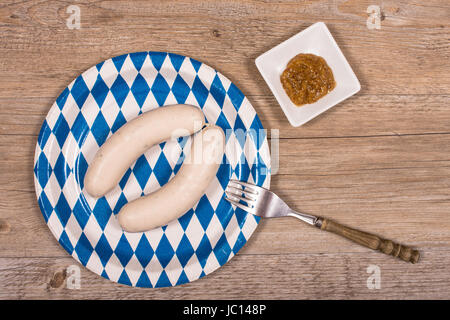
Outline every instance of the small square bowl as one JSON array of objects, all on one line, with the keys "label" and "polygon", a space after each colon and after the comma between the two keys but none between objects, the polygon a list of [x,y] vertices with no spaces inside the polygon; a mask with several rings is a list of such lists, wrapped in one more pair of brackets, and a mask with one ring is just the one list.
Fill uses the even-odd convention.
[{"label": "small square bowl", "polygon": [[[257,67],[266,82],[280,105],[292,126],[297,127],[307,122],[328,109],[358,92],[361,87],[357,78],[343,54],[326,26],[323,22],[318,22],[259,56],[255,61]],[[290,60],[299,53],[310,53],[323,57],[332,70],[336,82],[336,86],[333,90],[313,104],[306,104],[302,106],[296,106],[290,99],[284,90],[280,78],[281,75]]]}]

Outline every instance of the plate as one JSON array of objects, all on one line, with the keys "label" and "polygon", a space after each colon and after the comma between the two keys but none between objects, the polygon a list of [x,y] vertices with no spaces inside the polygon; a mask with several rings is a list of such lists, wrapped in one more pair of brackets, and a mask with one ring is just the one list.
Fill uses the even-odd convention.
[{"label": "plate", "polygon": [[[270,157],[266,134],[253,107],[240,90],[223,75],[207,65],[185,56],[162,52],[138,52],[119,56],[97,64],[75,79],[59,96],[46,117],[39,134],[35,152],[34,181],[39,205],[46,223],[57,240],[73,257],[90,270],[112,281],[127,285],[141,287],[167,287],[194,281],[217,269],[231,259],[247,241],[257,226],[259,219],[231,206],[224,198],[224,190],[231,178],[252,182],[268,188],[270,184]],[[202,109],[207,121],[223,128],[226,135],[225,155],[217,174],[197,204],[181,217],[165,226],[141,233],[129,233],[122,230],[115,216],[127,202],[154,191],[171,179],[179,169],[190,138],[182,138],[152,147],[129,168],[117,187],[102,198],[93,198],[84,191],[83,181],[88,166],[96,152],[106,139],[124,124],[142,113],[161,106],[180,103],[193,105]]]},{"label": "plate", "polygon": [[[361,88],[358,79],[326,26],[323,22],[318,22],[273,48],[259,56],[255,61],[257,67],[266,82],[283,110],[291,125],[295,127],[300,126],[337,104],[358,92]],[[280,76],[291,59],[299,53],[311,53],[323,57],[332,70],[336,83],[336,87],[329,93],[314,103],[305,105],[298,107],[292,102],[284,90],[280,80]]]}]

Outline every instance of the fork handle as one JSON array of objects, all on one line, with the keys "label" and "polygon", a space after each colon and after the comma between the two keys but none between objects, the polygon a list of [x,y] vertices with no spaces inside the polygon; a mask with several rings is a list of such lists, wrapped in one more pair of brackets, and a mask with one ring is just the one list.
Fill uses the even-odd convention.
[{"label": "fork handle", "polygon": [[407,262],[417,263],[420,255],[419,251],[411,248],[377,236],[372,234],[348,227],[326,218],[318,217],[314,225],[322,230],[325,230],[337,234],[361,245],[379,251],[388,255],[391,255]]}]

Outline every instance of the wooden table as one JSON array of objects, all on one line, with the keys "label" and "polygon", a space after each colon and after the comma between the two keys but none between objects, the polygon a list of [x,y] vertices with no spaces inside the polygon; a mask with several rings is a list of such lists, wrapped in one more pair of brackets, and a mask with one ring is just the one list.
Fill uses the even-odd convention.
[{"label": "wooden table", "polygon": [[[450,298],[450,96],[450,3],[441,0],[419,1],[340,1],[183,1],[29,1],[3,0],[0,8],[0,298],[126,299],[131,298],[158,299],[230,299],[239,298],[284,299],[323,299]],[[67,289],[65,269],[75,262],[56,241],[45,224],[36,202],[33,179],[33,157],[39,129],[52,103],[67,84],[89,67],[108,58],[125,53],[148,50],[174,52],[193,57],[217,69],[237,84],[255,107],[266,129],[280,129],[280,170],[272,179],[272,189],[298,210],[322,215],[421,249],[422,259],[417,265],[408,264],[353,244],[334,235],[319,231],[291,218],[263,221],[247,245],[225,266],[198,281],[174,288],[152,289],[132,288],[110,282],[81,267],[81,289]],[[299,128],[291,127],[255,66],[254,60],[258,55],[317,21],[325,22],[360,80],[362,91]],[[81,29],[69,29],[66,24],[68,5],[78,5],[81,15]],[[381,9],[381,29],[368,29],[368,5],[379,5]],[[380,271],[381,288],[370,289],[367,284],[371,265]]]}]

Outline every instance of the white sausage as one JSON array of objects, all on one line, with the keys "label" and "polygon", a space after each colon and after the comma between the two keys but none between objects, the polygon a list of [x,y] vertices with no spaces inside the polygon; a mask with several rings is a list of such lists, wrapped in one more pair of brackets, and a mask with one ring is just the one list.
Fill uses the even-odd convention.
[{"label": "white sausage", "polygon": [[101,147],[96,154],[86,173],[84,181],[85,190],[91,195],[95,197],[101,197],[116,186],[126,171],[136,159],[152,146],[160,143],[171,138],[177,138],[190,135],[200,130],[204,125],[204,116],[201,110],[197,107],[186,105],[174,105],[157,108],[141,115],[124,125],[107,140]]},{"label": "white sausage", "polygon": [[124,205],[118,215],[118,219],[120,224],[125,231],[132,232],[140,232],[145,231],[168,224],[172,220],[176,219],[193,207],[203,195],[211,181],[215,176],[222,160],[224,152],[225,138],[223,130],[217,126],[212,125],[205,128],[194,136],[191,147],[191,151],[184,161],[177,174],[166,184],[156,191],[146,196],[137,199]]}]

